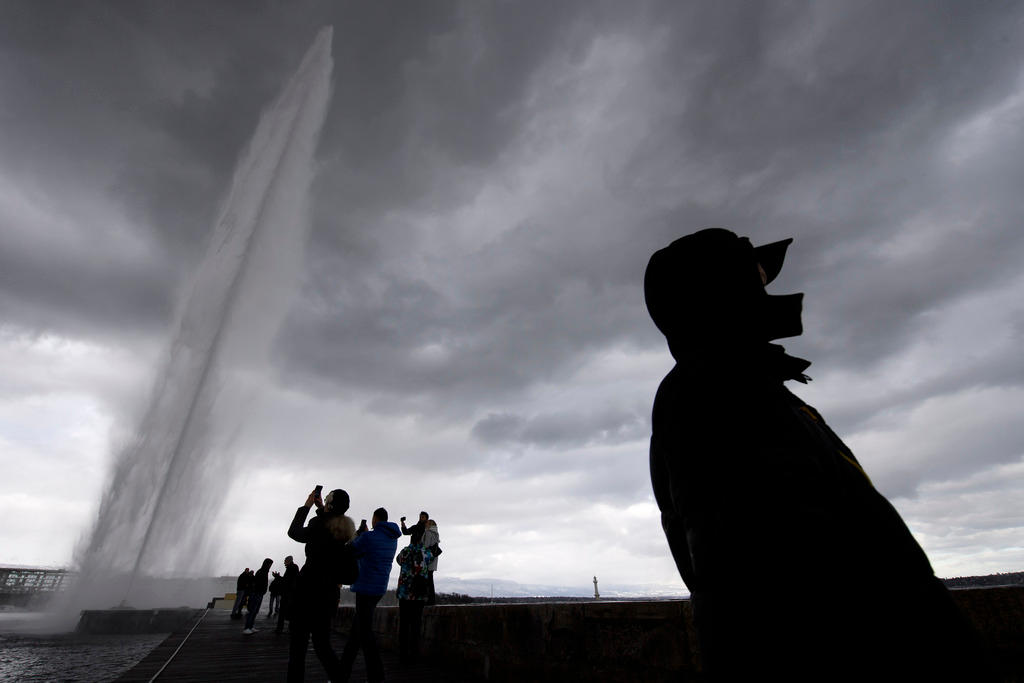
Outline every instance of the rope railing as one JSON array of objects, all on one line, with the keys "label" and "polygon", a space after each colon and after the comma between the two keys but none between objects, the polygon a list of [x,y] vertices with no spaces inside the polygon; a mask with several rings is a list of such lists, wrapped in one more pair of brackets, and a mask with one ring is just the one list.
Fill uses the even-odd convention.
[{"label": "rope railing", "polygon": [[206,616],[210,610],[207,608],[179,644],[175,650],[154,675],[149,679],[149,683],[156,681],[182,648],[185,643]]}]

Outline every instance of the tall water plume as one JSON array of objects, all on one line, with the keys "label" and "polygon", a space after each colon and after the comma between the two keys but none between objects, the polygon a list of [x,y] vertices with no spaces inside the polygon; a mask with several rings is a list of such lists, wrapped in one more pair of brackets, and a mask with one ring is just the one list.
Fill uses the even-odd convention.
[{"label": "tall water plume", "polygon": [[74,606],[111,606],[111,600],[142,606],[159,597],[144,594],[148,575],[169,575],[195,568],[196,559],[206,557],[215,540],[209,537],[236,459],[228,443],[232,430],[238,428],[237,411],[248,373],[259,372],[295,287],[309,222],[308,195],[314,172],[314,152],[330,99],[332,28],[321,29],[297,70],[274,102],[263,113],[255,133],[239,161],[204,258],[179,305],[177,328],[148,404],[129,444],[117,453],[92,532],[75,553],[80,573]]}]

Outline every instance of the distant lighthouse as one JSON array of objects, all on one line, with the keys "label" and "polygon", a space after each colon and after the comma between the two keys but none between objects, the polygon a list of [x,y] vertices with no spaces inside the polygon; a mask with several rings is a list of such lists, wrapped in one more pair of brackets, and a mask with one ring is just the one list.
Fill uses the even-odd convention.
[{"label": "distant lighthouse", "polygon": [[600,597],[598,589],[598,581],[596,576],[593,577],[594,591],[594,597],[595,599],[599,599]]}]

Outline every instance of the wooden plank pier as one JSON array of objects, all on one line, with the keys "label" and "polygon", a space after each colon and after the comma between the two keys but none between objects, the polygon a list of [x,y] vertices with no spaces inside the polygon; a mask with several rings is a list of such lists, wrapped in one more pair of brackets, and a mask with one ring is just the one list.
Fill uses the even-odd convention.
[{"label": "wooden plank pier", "polygon": [[[116,680],[135,683],[154,681],[202,682],[217,681],[283,682],[286,678],[289,640],[287,633],[275,635],[276,617],[268,620],[262,613],[255,624],[259,630],[253,635],[242,635],[242,621],[230,619],[230,611],[225,609],[211,609],[204,612],[195,623],[170,635],[147,656]],[[477,679],[445,670],[441,662],[422,659],[415,664],[400,664],[396,653],[381,649],[386,679],[394,682],[441,683],[474,683]],[[326,673],[310,646],[306,652],[306,681],[327,681]],[[353,668],[351,681],[357,682],[366,681],[365,663],[360,652]],[[339,657],[345,644],[346,636],[333,632],[330,639]]]}]

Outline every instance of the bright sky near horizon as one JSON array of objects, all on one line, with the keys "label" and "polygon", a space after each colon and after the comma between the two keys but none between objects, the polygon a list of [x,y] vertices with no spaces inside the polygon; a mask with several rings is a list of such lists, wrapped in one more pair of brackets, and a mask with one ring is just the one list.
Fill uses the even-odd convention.
[{"label": "bright sky near horizon", "polygon": [[761,243],[796,238],[772,293],[804,292],[804,335],[781,343],[811,362],[812,384],[791,388],[823,413],[904,517],[942,576],[1024,570],[1024,153],[1024,4],[1004,2],[623,3],[23,2],[0,4],[0,519],[0,563],[64,565],[95,514],[115,447],[129,434],[165,349],[179,293],[197,266],[235,163],[259,119],[322,25],[334,25],[334,97],[320,143],[305,275],[235,442],[243,459],[223,490],[216,556],[196,560],[225,575],[302,549],[283,536],[292,514],[315,483],[349,490],[355,522],[384,505],[394,518],[429,510],[442,536],[441,573],[469,580],[493,578],[545,585],[640,585],[683,590],[661,531],[646,469],[651,401],[672,360],[644,308],[641,282],[649,254],[685,233],[718,224]]}]

